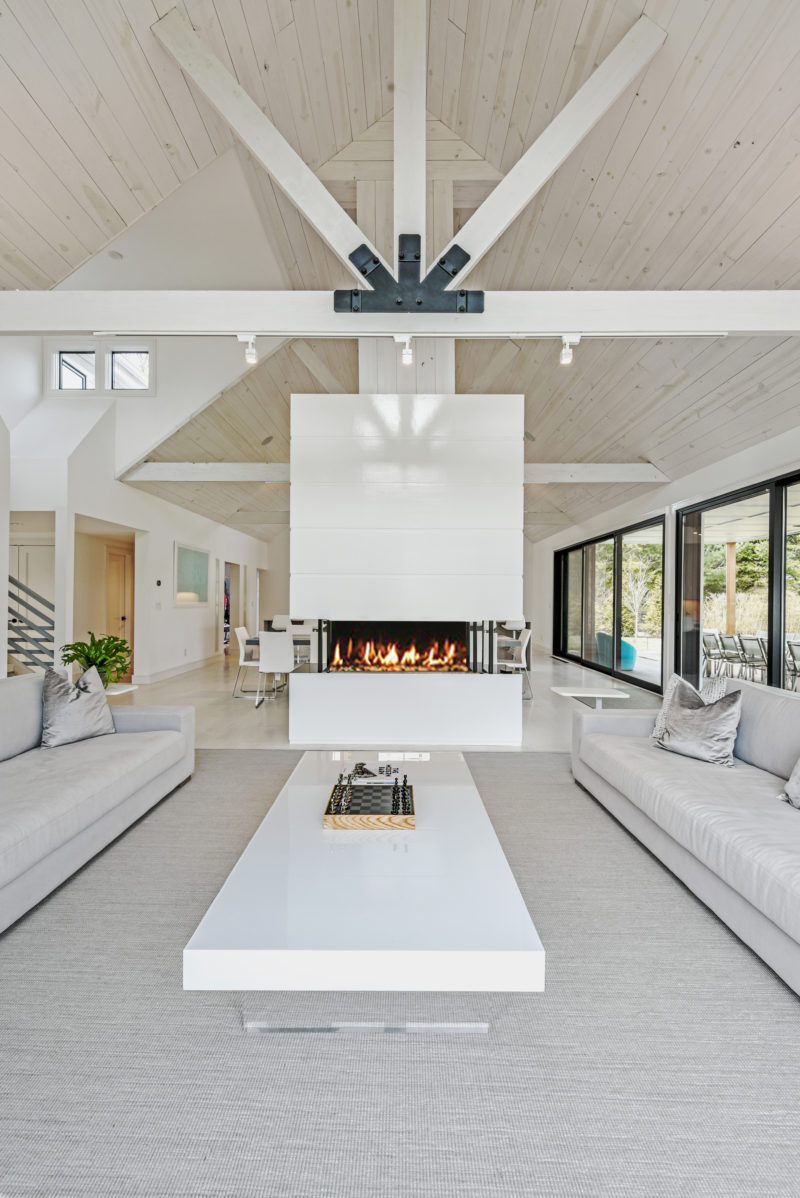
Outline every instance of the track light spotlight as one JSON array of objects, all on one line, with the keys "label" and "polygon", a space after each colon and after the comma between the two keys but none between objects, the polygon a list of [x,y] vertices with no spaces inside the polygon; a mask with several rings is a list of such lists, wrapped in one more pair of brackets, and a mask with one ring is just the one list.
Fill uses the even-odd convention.
[{"label": "track light spotlight", "polygon": [[573,346],[578,344],[580,340],[580,334],[572,334],[568,335],[562,335],[562,348],[560,352],[560,365],[565,366],[572,364],[573,360]]},{"label": "track light spotlight", "polygon": [[413,365],[413,356],[412,339],[411,335],[399,335],[395,334],[394,339],[395,343],[403,346],[401,353],[401,361],[404,366],[409,366]]},{"label": "track light spotlight", "polygon": [[238,334],[238,340],[245,345],[245,362],[250,366],[255,366],[258,362],[258,355],[255,344],[255,334]]}]

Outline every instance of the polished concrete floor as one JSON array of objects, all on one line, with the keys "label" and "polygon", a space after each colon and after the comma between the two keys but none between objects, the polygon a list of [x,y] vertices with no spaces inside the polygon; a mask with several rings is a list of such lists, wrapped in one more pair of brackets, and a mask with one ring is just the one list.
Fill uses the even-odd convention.
[{"label": "polished concrete floor", "polygon": [[[232,689],[237,670],[236,659],[231,654],[223,660],[111,699],[117,704],[190,704],[196,708],[197,748],[266,748],[279,749],[288,747],[288,697],[286,691],[256,709],[253,698],[232,699]],[[657,707],[661,699],[651,692],[614,681],[604,675],[535,652],[531,672],[534,700],[523,704],[523,726],[522,751],[563,752],[569,751],[572,713],[579,705],[578,700],[552,695],[551,686],[599,687],[626,691],[631,698],[620,700],[620,706]],[[249,687],[257,685],[257,670],[248,670],[245,684]]]}]

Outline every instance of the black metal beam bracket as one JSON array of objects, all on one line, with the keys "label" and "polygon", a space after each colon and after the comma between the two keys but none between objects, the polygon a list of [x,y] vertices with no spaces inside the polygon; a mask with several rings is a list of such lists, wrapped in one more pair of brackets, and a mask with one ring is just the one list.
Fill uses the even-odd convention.
[{"label": "black metal beam bracket", "polygon": [[445,290],[470,258],[468,253],[455,244],[438,260],[425,279],[421,280],[421,240],[419,235],[401,234],[399,238],[398,279],[394,278],[367,245],[361,245],[348,256],[374,290],[334,290],[334,312],[385,313],[389,312],[482,313],[484,309],[484,291]]}]

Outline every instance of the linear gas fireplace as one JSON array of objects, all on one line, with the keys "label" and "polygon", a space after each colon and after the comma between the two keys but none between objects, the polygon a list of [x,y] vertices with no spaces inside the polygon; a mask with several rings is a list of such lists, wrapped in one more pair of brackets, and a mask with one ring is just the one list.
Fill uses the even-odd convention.
[{"label": "linear gas fireplace", "polygon": [[464,622],[339,621],[330,622],[328,640],[328,669],[332,672],[357,672],[368,673],[391,672],[466,672],[470,669],[468,662],[468,625]]}]

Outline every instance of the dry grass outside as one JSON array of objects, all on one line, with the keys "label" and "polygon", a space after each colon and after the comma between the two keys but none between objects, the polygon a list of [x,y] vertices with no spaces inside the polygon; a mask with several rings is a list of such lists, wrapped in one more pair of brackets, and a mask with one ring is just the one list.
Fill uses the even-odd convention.
[{"label": "dry grass outside", "polygon": [[[755,635],[767,629],[768,604],[766,591],[739,592],[736,597],[736,634]],[[704,601],[703,616],[703,629],[715,629],[722,632],[726,632],[726,597],[723,593],[707,596]],[[800,634],[800,593],[791,591],[786,594],[786,634]]]}]

